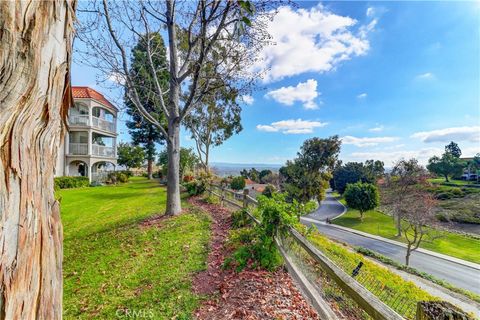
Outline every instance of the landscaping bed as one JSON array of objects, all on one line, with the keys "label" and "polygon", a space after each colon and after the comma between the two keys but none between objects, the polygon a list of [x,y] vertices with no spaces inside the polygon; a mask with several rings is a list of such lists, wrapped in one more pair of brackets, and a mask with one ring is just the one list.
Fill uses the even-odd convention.
[{"label": "landscaping bed", "polygon": [[188,201],[193,205],[209,212],[212,217],[212,235],[207,270],[198,274],[195,278],[194,287],[196,292],[211,294],[210,299],[204,302],[194,315],[199,319],[304,319],[316,319],[319,317],[296,288],[287,272],[282,267],[273,273],[248,267],[238,273],[231,269],[226,269],[222,267],[230,252],[225,245],[228,237],[231,223],[230,212],[226,209],[214,204],[208,204],[198,197],[193,197]]}]

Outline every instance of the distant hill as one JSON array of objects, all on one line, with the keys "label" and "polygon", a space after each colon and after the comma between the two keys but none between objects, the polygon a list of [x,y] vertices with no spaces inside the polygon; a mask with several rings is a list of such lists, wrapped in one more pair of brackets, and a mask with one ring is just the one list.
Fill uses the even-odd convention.
[{"label": "distant hill", "polygon": [[260,171],[267,169],[274,171],[278,171],[282,165],[278,164],[271,164],[249,163],[232,163],[212,162],[210,165],[211,169],[219,176],[227,176],[232,175],[234,176],[239,175],[241,170],[254,168]]}]

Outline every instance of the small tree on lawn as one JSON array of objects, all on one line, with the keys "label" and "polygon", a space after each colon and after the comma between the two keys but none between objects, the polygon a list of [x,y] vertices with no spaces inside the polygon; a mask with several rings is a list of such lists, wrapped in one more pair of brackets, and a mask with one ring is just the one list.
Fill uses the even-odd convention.
[{"label": "small tree on lawn", "polygon": [[435,221],[435,209],[436,201],[433,195],[423,190],[418,190],[407,194],[403,202],[397,205],[402,206],[405,213],[402,223],[402,232],[407,242],[407,250],[405,258],[405,264],[409,265],[411,253],[416,250],[420,246],[422,242],[430,242],[439,237],[439,233],[428,225]]},{"label": "small tree on lawn", "polygon": [[240,190],[244,189],[246,184],[245,179],[245,178],[241,176],[238,176],[233,178],[230,184],[230,187],[234,190]]},{"label": "small tree on lawn", "polygon": [[145,153],[143,149],[139,146],[134,146],[128,143],[120,143],[117,150],[118,156],[118,164],[126,167],[127,171],[131,168],[139,168],[143,164],[145,157]]},{"label": "small tree on lawn", "polygon": [[428,162],[427,169],[431,172],[444,177],[446,182],[449,182],[449,177],[455,176],[461,174],[464,166],[461,160],[454,155],[446,151],[441,157],[435,156],[431,157]]},{"label": "small tree on lawn", "polygon": [[378,188],[374,185],[369,183],[365,183],[357,182],[358,183],[348,184],[345,190],[344,195],[347,204],[350,208],[358,210],[360,213],[360,219],[363,220],[363,216],[366,211],[372,210],[379,205],[379,195]]}]

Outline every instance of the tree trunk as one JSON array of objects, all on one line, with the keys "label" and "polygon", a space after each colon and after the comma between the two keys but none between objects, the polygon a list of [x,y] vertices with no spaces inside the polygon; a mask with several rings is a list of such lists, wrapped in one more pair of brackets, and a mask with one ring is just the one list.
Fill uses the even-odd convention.
[{"label": "tree trunk", "polygon": [[395,215],[395,221],[397,232],[396,237],[401,237],[401,219],[400,215],[396,214],[398,215]]},{"label": "tree trunk", "polygon": [[62,319],[62,243],[63,239],[59,204],[54,195],[54,176],[60,144],[64,134],[64,123],[71,100],[69,79],[75,0],[58,1],[5,1],[0,3],[0,102],[0,213],[1,217],[0,236],[0,319]]},{"label": "tree trunk", "polygon": [[411,246],[410,242],[407,246],[406,258],[405,262],[406,266],[409,266],[409,262],[412,249],[411,251],[411,248],[412,244]]},{"label": "tree trunk", "polygon": [[148,159],[147,164],[147,171],[148,179],[152,179],[153,177],[153,171],[152,173],[153,169],[153,161],[152,159]]},{"label": "tree trunk", "polygon": [[167,202],[166,215],[175,215],[181,213],[180,190],[180,177],[179,173],[180,147],[180,138],[179,140],[180,125],[177,118],[177,120],[170,121],[169,126],[167,143],[168,163],[167,186]]},{"label": "tree trunk", "polygon": [[449,182],[449,178],[448,175],[445,175],[445,178],[446,182]]}]

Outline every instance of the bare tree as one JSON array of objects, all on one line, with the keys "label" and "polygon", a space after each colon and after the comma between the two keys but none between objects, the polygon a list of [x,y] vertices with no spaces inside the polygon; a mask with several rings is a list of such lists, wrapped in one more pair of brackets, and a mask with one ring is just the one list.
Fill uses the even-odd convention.
[{"label": "bare tree", "polygon": [[[91,63],[104,74],[105,78],[114,77],[125,90],[127,96],[146,120],[158,127],[167,140],[168,162],[167,205],[166,214],[178,214],[181,210],[179,187],[179,175],[180,125],[196,104],[207,94],[219,89],[216,85],[239,87],[248,87],[256,77],[249,72],[249,65],[254,63],[256,54],[267,39],[261,18],[269,14],[269,2],[256,4],[255,9],[249,1],[233,1],[203,0],[197,2],[168,0],[164,1],[93,1],[83,9],[81,39],[85,45],[85,62]],[[129,53],[140,37],[145,37],[146,43],[147,69],[155,84],[153,88],[139,88],[129,68],[130,64]],[[164,91],[157,77],[158,70],[152,61],[156,48],[152,44],[153,34],[162,34],[166,39],[169,62],[169,89]],[[139,96],[139,89],[150,89],[158,102],[155,112],[149,112],[142,106]],[[159,120],[160,112],[167,118],[167,130]],[[222,81],[215,81],[211,78],[212,74],[219,77]],[[181,102],[179,96],[186,96]]]},{"label": "bare tree", "polygon": [[72,102],[70,86],[70,64],[73,35],[73,25],[76,0],[59,0],[55,1],[5,1],[0,4],[0,158],[0,213],[1,217],[0,240],[1,253],[0,264],[0,319],[62,319],[62,242],[63,238],[59,204],[54,195],[54,174],[68,108]]},{"label": "bare tree", "polygon": [[396,237],[400,237],[402,233],[401,222],[404,216],[408,213],[403,206],[407,196],[412,192],[417,192],[419,185],[424,185],[428,176],[428,172],[420,165],[416,159],[405,160],[404,158],[395,163],[391,173],[385,178],[385,183],[381,184],[382,197],[382,205],[394,216],[397,233]]},{"label": "bare tree", "polygon": [[400,204],[403,208],[404,214],[401,224],[402,232],[407,242],[407,250],[404,264],[409,265],[411,253],[417,249],[418,249],[422,242],[431,242],[440,237],[440,233],[435,229],[431,227],[432,224],[435,220],[435,209],[436,201],[433,195],[432,195],[426,191],[418,190],[411,190],[405,196],[404,201]]}]

